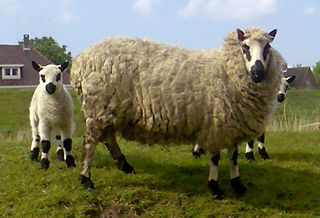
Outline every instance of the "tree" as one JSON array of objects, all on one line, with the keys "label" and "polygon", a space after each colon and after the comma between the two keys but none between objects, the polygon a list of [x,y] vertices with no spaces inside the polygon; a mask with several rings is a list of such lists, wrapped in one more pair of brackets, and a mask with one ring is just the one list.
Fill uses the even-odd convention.
[{"label": "tree", "polygon": [[313,68],[313,74],[319,86],[320,82],[320,61],[318,61]]},{"label": "tree", "polygon": [[[43,55],[50,60],[56,64],[60,64],[64,62],[66,60],[71,60],[72,56],[71,57],[71,52],[67,52],[67,46],[65,45],[60,46],[51,36],[47,37],[46,36],[41,38],[30,39],[29,44],[30,42],[30,46],[36,49]],[[19,42],[20,45],[24,44],[22,43],[24,42]]]}]

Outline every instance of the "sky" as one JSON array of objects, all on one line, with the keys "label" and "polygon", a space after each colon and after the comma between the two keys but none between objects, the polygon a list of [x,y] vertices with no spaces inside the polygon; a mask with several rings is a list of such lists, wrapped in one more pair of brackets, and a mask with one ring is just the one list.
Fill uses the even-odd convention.
[{"label": "sky", "polygon": [[304,66],[314,66],[316,62],[320,61],[320,0],[314,0],[97,0],[93,1],[73,0],[0,0],[0,24],[2,31],[0,38],[0,44],[15,44],[23,39],[23,34],[29,34],[31,38],[47,36],[51,36],[61,45],[66,45],[73,57],[89,46],[105,38],[117,36],[138,37],[152,39],[164,43],[192,49],[201,49],[216,48],[222,45],[225,35],[237,28],[244,29],[251,27],[260,27],[268,31],[279,29],[272,46],[281,53],[291,67],[300,64]]}]

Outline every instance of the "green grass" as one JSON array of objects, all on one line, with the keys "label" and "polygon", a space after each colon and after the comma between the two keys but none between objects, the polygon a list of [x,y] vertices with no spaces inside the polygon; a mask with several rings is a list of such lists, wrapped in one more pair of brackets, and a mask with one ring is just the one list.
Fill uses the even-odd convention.
[{"label": "green grass", "polygon": [[205,155],[199,159],[192,158],[190,145],[165,147],[158,145],[150,147],[118,138],[119,144],[128,160],[135,168],[137,174],[125,174],[115,168],[110,156],[102,144],[97,146],[92,171],[92,178],[96,186],[94,190],[85,190],[78,182],[78,168],[81,155],[82,135],[85,129],[78,102],[73,91],[77,128],[73,141],[73,149],[78,167],[69,169],[62,163],[55,159],[55,145],[50,152],[51,167],[46,171],[41,170],[38,162],[32,162],[29,158],[30,133],[28,115],[28,108],[33,89],[0,89],[1,102],[0,113],[0,216],[6,217],[170,217],[320,217],[320,135],[318,131],[306,128],[296,129],[291,119],[300,119],[299,122],[312,121],[318,117],[313,108],[320,108],[320,90],[304,91],[293,90],[289,92],[285,112],[280,104],[271,125],[282,124],[282,129],[275,126],[266,132],[266,147],[272,159],[268,161],[261,160],[256,152],[256,161],[252,163],[247,162],[244,157],[245,145],[240,146],[239,166],[243,183],[248,187],[244,196],[235,196],[229,184],[229,162],[225,151],[223,151],[220,163],[220,184],[225,194],[225,200],[217,201],[213,199],[207,186],[209,156]]}]

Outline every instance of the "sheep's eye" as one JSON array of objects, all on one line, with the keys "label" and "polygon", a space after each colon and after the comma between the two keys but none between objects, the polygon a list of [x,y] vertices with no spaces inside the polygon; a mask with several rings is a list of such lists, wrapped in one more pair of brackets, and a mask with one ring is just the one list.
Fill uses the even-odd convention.
[{"label": "sheep's eye", "polygon": [[263,57],[265,61],[266,60],[270,49],[271,47],[271,46],[269,43],[265,45],[267,46],[264,47],[263,53]]},{"label": "sheep's eye", "polygon": [[250,47],[246,44],[243,44],[242,46],[242,50],[245,55],[246,55],[246,58],[249,62],[251,59],[250,50],[249,52]]},{"label": "sheep's eye", "polygon": [[45,79],[45,75],[40,75],[42,82],[46,83],[45,82],[46,80]]},{"label": "sheep's eye", "polygon": [[61,73],[60,73],[56,76],[56,80],[57,82],[61,80]]}]

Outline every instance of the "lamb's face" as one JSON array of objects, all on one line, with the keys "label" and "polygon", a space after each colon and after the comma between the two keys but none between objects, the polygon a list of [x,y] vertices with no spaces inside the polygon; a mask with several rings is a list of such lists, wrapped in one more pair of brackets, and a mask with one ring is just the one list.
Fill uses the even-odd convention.
[{"label": "lamb's face", "polygon": [[44,88],[46,92],[50,95],[54,94],[55,92],[60,90],[63,86],[62,81],[62,74],[64,70],[68,67],[68,62],[63,63],[65,64],[59,65],[53,65],[51,64],[46,66],[42,66],[33,61],[32,64],[33,68],[38,71],[39,75],[39,82]]},{"label": "lamb's face", "polygon": [[285,98],[286,92],[290,83],[295,80],[295,75],[288,77],[283,77],[281,80],[280,90],[279,91],[277,97],[278,102],[283,102]]},{"label": "lamb's face", "polygon": [[247,70],[250,74],[251,79],[256,83],[259,83],[263,81],[265,77],[265,70],[267,67],[268,59],[269,55],[269,51],[271,47],[270,43],[272,41],[276,34],[277,30],[274,30],[269,33],[269,35],[272,40],[258,40],[250,38],[246,38],[244,32],[238,29],[237,31],[238,37],[238,38],[241,42],[241,48],[244,58]]}]

